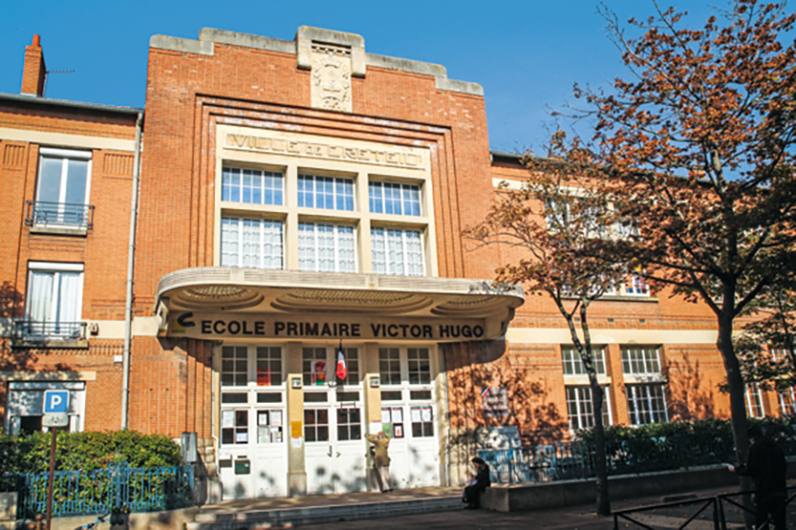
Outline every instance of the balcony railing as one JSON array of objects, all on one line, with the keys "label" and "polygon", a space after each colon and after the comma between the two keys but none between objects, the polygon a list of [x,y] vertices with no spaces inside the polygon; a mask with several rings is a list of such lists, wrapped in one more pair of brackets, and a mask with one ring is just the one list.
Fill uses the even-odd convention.
[{"label": "balcony railing", "polygon": [[46,322],[26,320],[18,320],[14,322],[15,328],[15,338],[33,340],[39,339],[82,340],[86,340],[87,322],[67,322],[63,321],[51,322]]},{"label": "balcony railing", "polygon": [[27,201],[27,207],[25,223],[27,226],[36,227],[73,228],[86,230],[93,229],[93,220],[94,206],[83,204],[58,203],[38,201]]}]

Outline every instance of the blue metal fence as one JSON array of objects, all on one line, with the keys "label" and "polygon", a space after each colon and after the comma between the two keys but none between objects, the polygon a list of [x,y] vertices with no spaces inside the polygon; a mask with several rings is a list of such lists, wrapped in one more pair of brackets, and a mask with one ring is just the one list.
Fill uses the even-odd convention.
[{"label": "blue metal fence", "polygon": [[[53,517],[106,513],[117,510],[140,512],[173,509],[193,505],[194,472],[192,466],[162,467],[150,469],[132,468],[126,463],[112,464],[106,469],[91,471],[56,471],[54,475],[53,498]],[[18,474],[19,512],[28,518],[46,511],[48,473]]]},{"label": "blue metal fence", "polygon": [[[606,464],[609,475],[660,471],[735,461],[732,437],[709,435],[678,435],[676,436],[622,440],[610,440],[606,442]],[[563,442],[547,445],[495,450],[479,450],[477,454],[490,465],[493,482],[509,484],[545,482],[570,479],[589,478],[594,476],[594,445],[587,442]],[[784,447],[787,454],[796,454],[790,447]]]}]

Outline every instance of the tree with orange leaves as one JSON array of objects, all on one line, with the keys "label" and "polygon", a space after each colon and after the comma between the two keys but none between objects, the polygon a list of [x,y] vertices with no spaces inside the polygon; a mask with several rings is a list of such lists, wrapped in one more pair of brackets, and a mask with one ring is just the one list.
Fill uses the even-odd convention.
[{"label": "tree with orange leaves", "polygon": [[606,516],[611,514],[608,487],[603,418],[604,390],[598,381],[595,354],[592,344],[588,313],[591,303],[603,296],[614,292],[631,271],[634,262],[612,256],[616,219],[613,210],[609,208],[599,184],[600,176],[586,153],[576,148],[566,152],[566,138],[562,132],[552,137],[547,158],[541,159],[527,156],[522,160],[533,176],[518,189],[502,184],[496,201],[484,221],[465,230],[465,236],[485,245],[500,244],[519,249],[520,259],[497,270],[497,283],[523,284],[529,292],[548,295],[566,321],[574,348],[578,353],[589,381],[594,436],[597,513]]},{"label": "tree with orange leaves", "polygon": [[605,176],[603,184],[625,226],[632,227],[633,236],[620,241],[617,250],[645,264],[646,275],[654,286],[671,288],[674,294],[706,304],[716,316],[718,332],[717,346],[723,359],[729,392],[736,456],[741,463],[748,447],[744,376],[733,343],[734,321],[771,287],[793,280],[796,271],[796,53],[793,31],[796,15],[786,13],[783,4],[761,4],[756,0],[735,0],[730,9],[708,19],[702,30],[683,28],[684,14],[656,7],[657,15],[644,21],[629,21],[642,35],[629,39],[612,14],[606,13],[610,31],[633,78],[615,80],[610,91],[585,90],[576,86],[576,96],[585,101],[595,124],[591,161]]}]

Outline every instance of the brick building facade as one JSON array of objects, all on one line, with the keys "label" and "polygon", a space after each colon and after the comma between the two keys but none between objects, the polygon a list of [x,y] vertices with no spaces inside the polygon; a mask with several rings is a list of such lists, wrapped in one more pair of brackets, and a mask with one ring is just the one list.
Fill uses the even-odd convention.
[{"label": "brick building facade", "polygon": [[[365,435],[381,430],[390,432],[395,487],[462,483],[473,448],[506,431],[530,444],[568,438],[571,429],[589,426],[589,388],[561,317],[549,299],[491,286],[494,269],[512,257],[508,249],[474,248],[460,233],[485,217],[499,182],[519,183],[528,176],[517,156],[489,151],[484,99],[480,85],[448,79],[442,66],[367,53],[361,36],[301,26],[293,42],[205,28],[196,40],[155,35],[150,41],[144,125],[140,110],[52,101],[42,97],[43,56],[36,40],[27,50],[22,96],[0,95],[0,142],[3,224],[3,366],[5,427],[13,432],[40,428],[39,393],[46,388],[70,389],[74,430],[127,428],[172,436],[195,432],[213,497],[250,497],[372,489]],[[705,307],[650,292],[639,278],[632,278],[613,295],[592,305],[594,342],[603,348],[600,378],[608,388],[606,419],[613,425],[728,415],[728,399],[717,391],[723,376],[712,313]],[[750,391],[750,411],[778,415],[782,406],[776,396]],[[74,192],[71,171],[86,182]],[[336,373],[342,357],[347,373]]]}]

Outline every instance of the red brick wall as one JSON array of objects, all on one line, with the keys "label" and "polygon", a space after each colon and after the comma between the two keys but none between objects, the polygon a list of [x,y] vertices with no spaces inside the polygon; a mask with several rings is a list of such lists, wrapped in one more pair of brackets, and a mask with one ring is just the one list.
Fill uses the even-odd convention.
[{"label": "red brick wall", "polygon": [[[0,318],[19,318],[23,316],[28,264],[32,261],[84,263],[83,320],[122,320],[124,315],[129,229],[129,215],[132,197],[133,153],[105,150],[93,150],[90,181],[90,204],[94,205],[94,227],[85,237],[31,233],[25,224],[26,201],[35,199],[40,144],[0,140],[0,219],[0,252],[5,258],[0,263]],[[49,372],[93,372],[97,377],[87,381],[86,430],[119,429],[121,424],[122,364],[114,362],[114,355],[122,355],[123,341],[90,339],[89,349],[12,349],[5,338],[0,344],[0,372]],[[131,140],[135,137],[135,116],[69,109],[57,106],[2,102],[0,106],[0,127],[31,131],[39,131]],[[0,408],[4,409],[6,387],[4,383],[0,388]]]}]

